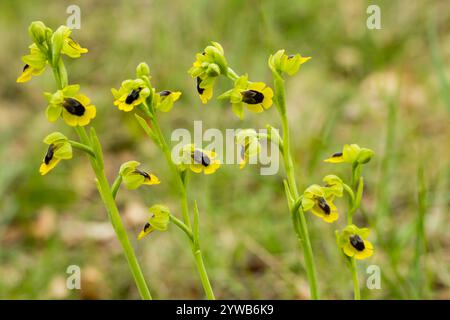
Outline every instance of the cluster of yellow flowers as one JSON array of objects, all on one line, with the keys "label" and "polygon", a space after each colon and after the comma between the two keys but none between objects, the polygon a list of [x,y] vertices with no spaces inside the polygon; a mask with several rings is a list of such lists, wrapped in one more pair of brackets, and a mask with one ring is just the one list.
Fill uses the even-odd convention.
[{"label": "cluster of yellow flowers", "polygon": [[[212,42],[212,46],[207,46],[202,53],[197,53],[195,61],[189,71],[190,75],[197,80],[197,91],[202,102],[206,103],[213,97],[213,88],[217,78],[221,75],[225,76],[234,81],[234,87],[219,96],[219,100],[226,99],[231,102],[233,112],[242,119],[244,115],[244,107],[250,111],[258,113],[270,108],[273,103],[274,91],[263,82],[249,82],[247,74],[239,76],[228,66],[222,46],[216,42]],[[301,207],[304,212],[310,211],[328,223],[332,223],[339,219],[338,209],[334,203],[335,198],[342,197],[344,192],[344,183],[337,175],[329,175],[323,178],[324,185],[313,184],[306,189],[301,198]],[[368,235],[368,229],[360,229],[351,224],[338,233],[338,243],[340,247],[347,256],[363,259],[372,255],[373,247],[369,241],[365,240]],[[300,68],[302,64],[308,61],[311,57],[304,57],[299,54],[289,56],[284,50],[280,50],[269,58],[269,67],[276,74],[283,74],[294,75]],[[345,145],[342,152],[336,153],[324,161],[331,163],[350,163],[354,167],[368,162],[373,155],[373,150],[362,148],[355,144],[351,145]],[[236,140],[241,149],[241,157],[240,168],[244,167],[250,157],[258,153],[260,149],[260,136],[252,129],[241,130]],[[346,246],[341,239],[345,239]]]},{"label": "cluster of yellow flowers", "polygon": [[[22,59],[25,65],[21,74],[17,79],[17,83],[23,83],[31,80],[33,76],[41,75],[49,64],[52,67],[56,75],[60,87],[55,93],[45,92],[44,94],[48,102],[46,110],[46,116],[50,123],[62,118],[67,125],[74,127],[83,127],[89,125],[96,115],[96,108],[86,95],[80,93],[80,84],[67,84],[67,75],[61,59],[62,54],[72,58],[78,58],[89,51],[75,41],[71,36],[71,30],[65,26],[61,26],[54,32],[41,21],[31,23],[29,33],[33,43],[29,46],[30,54],[23,56]],[[70,140],[60,132],[53,132],[44,139],[44,143],[49,145],[39,170],[43,176],[55,168],[61,160],[71,159],[73,155],[72,147],[80,149],[89,153],[93,153],[89,146]],[[114,103],[120,110],[131,111],[134,107],[145,103],[145,99],[152,94],[149,79],[145,74],[145,65],[141,65],[138,70],[143,75],[137,79],[124,81],[119,90],[111,89],[115,99]],[[160,183],[159,178],[155,175],[139,169],[140,162],[135,161],[129,161],[121,165],[119,172],[120,182],[123,182],[128,189],[135,189],[143,185],[155,185]],[[155,230],[165,230],[169,221],[169,210],[161,205],[155,205],[149,209],[152,214],[144,233],[139,234],[139,239]],[[181,92],[163,91],[153,95],[155,108],[165,112],[169,111],[175,101],[179,99]]]},{"label": "cluster of yellow flowers", "polygon": [[[354,194],[350,187],[343,182],[342,179],[335,175],[328,175],[322,180],[326,183],[322,186],[315,184],[307,188],[303,194],[301,202],[302,208],[305,212],[310,211],[328,223],[334,222],[338,220],[339,214],[337,208],[333,202],[334,198],[343,196],[344,190],[350,193],[351,205],[356,210],[360,203],[355,203]],[[350,222],[343,230],[336,232],[337,244],[347,256],[359,259],[364,259],[373,255],[373,245],[367,239],[370,233],[369,229],[365,228],[360,229]],[[366,148],[361,148],[355,144],[344,145],[342,152],[336,153],[329,158],[323,161],[333,163],[349,163],[355,168],[370,161],[373,155],[373,151]],[[352,221],[352,214],[354,213],[349,212],[347,222]]]}]

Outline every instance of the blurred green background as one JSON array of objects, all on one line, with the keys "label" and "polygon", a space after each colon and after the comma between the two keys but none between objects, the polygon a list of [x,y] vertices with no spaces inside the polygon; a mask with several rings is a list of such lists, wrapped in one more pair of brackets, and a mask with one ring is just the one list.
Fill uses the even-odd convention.
[{"label": "blurred green background", "polygon": [[[196,54],[212,40],[223,44],[229,64],[239,73],[249,72],[250,79],[272,83],[267,64],[268,55],[281,48],[313,57],[296,76],[287,80],[288,113],[292,130],[297,176],[302,188],[320,181],[325,174],[336,173],[348,179],[348,166],[324,164],[321,160],[340,149],[344,143],[355,143],[375,150],[376,156],[364,169],[366,184],[362,211],[355,216],[357,226],[371,226],[375,255],[358,265],[363,298],[377,299],[450,298],[449,160],[450,74],[450,3],[446,1],[240,1],[236,0],[152,1],[23,1],[1,0],[0,5],[0,213],[0,298],[130,299],[139,297],[95,186],[93,173],[85,155],[76,152],[73,160],[63,162],[47,176],[41,177],[37,171],[47,147],[41,142],[44,136],[56,129],[75,139],[73,131],[61,122],[47,123],[44,112],[47,103],[41,92],[56,90],[50,70],[23,86],[14,82],[22,69],[21,55],[26,54],[29,43],[27,29],[30,21],[41,20],[54,29],[67,21],[67,5],[76,4],[81,8],[81,30],[74,31],[73,37],[90,51],[82,59],[65,59],[71,83],[81,83],[82,89],[95,102],[98,111],[94,124],[105,149],[106,170],[111,182],[122,162],[136,158],[160,177],[162,185],[131,191],[121,188],[118,198],[119,208],[155,298],[202,298],[203,294],[185,236],[172,225],[167,233],[155,233],[139,243],[135,238],[147,217],[147,208],[154,203],[166,203],[177,216],[181,215],[168,168],[162,156],[137,125],[132,114],[118,112],[109,89],[119,86],[121,81],[134,76],[135,65],[144,60],[150,65],[153,84],[160,89],[179,89],[184,95],[169,114],[162,114],[162,127],[167,136],[175,128],[193,129],[193,120],[202,120],[204,128],[263,128],[266,123],[281,127],[274,107],[261,115],[248,114],[243,122],[233,115],[229,104],[213,100],[204,107],[196,95],[195,82],[186,74]],[[191,177],[190,200],[198,199],[201,215],[201,234],[206,265],[217,297],[236,299],[305,299],[309,296],[302,255],[297,246],[282,188],[283,167],[275,176],[260,176],[257,166],[249,166],[241,171],[237,165],[226,165],[212,176],[196,175]],[[335,243],[334,230],[344,226],[344,218],[329,226],[308,213],[307,217],[317,264],[320,290],[324,299],[352,299],[351,275]],[[67,290],[65,284],[68,265],[80,265],[82,277],[82,290]],[[379,265],[382,276],[381,290],[366,289],[366,267],[371,264]],[[381,6],[382,30],[368,30],[366,8],[370,3]],[[229,88],[228,81],[219,81],[216,94]],[[346,200],[339,200],[337,205],[345,212]]]}]

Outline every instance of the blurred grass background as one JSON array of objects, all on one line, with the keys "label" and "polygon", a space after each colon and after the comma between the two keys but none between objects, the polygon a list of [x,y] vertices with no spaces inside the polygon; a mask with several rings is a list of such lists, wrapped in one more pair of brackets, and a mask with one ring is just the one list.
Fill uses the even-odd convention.
[{"label": "blurred grass background", "polygon": [[[266,58],[280,48],[314,57],[298,74],[287,82],[289,114],[299,181],[303,188],[332,172],[348,178],[349,167],[325,164],[321,160],[340,149],[344,143],[355,143],[375,150],[376,156],[364,169],[366,184],[362,211],[356,215],[356,225],[372,227],[375,255],[358,265],[363,297],[373,299],[450,298],[449,178],[450,56],[450,4],[446,1],[240,1],[236,0],[150,1],[24,1],[2,0],[0,4],[0,177],[0,298],[71,298],[75,299],[138,298],[138,294],[95,187],[93,174],[85,155],[78,153],[44,178],[39,175],[38,168],[46,149],[41,139],[49,133],[58,129],[73,138],[73,132],[60,121],[55,124],[47,123],[44,112],[46,105],[42,92],[55,90],[51,71],[23,86],[14,83],[22,68],[21,55],[26,54],[29,41],[26,29],[31,21],[41,20],[54,29],[67,21],[67,5],[76,4],[81,7],[82,24],[73,37],[90,51],[79,60],[65,60],[71,82],[79,83],[96,104],[98,112],[94,124],[104,145],[108,177],[112,180],[122,162],[136,158],[160,177],[162,185],[135,191],[119,190],[118,205],[155,298],[203,298],[203,292],[184,236],[172,225],[167,233],[156,233],[138,243],[134,239],[146,219],[147,208],[154,203],[165,203],[179,216],[179,207],[163,157],[137,126],[132,115],[120,112],[113,106],[110,88],[119,86],[122,80],[134,76],[135,65],[144,60],[150,65],[154,85],[160,89],[176,89],[183,92],[182,98],[170,113],[161,116],[166,135],[176,128],[193,128],[193,120],[202,120],[204,128],[262,128],[268,123],[280,127],[274,108],[261,115],[249,114],[242,123],[232,113],[229,105],[215,100],[203,107],[195,93],[195,82],[186,74],[196,54],[212,39],[223,44],[229,64],[239,73],[248,72],[251,79],[271,83]],[[282,188],[283,168],[277,176],[260,176],[258,168],[250,166],[241,172],[237,166],[228,165],[211,176],[198,175],[191,178],[190,198],[198,200],[201,213],[201,234],[206,265],[217,297],[236,299],[308,299],[308,290],[301,252],[297,248]],[[351,276],[335,244],[334,230],[343,226],[343,219],[332,225],[326,225],[313,216],[307,215],[318,270],[320,291],[325,299],[347,299],[352,297]],[[382,290],[365,289],[366,267],[372,263],[381,267]],[[72,264],[81,266],[82,290],[66,290],[66,268]],[[381,6],[382,30],[368,30],[366,8],[371,3]],[[228,88],[229,82],[220,81],[215,94]],[[343,199],[337,205],[345,211]]]}]

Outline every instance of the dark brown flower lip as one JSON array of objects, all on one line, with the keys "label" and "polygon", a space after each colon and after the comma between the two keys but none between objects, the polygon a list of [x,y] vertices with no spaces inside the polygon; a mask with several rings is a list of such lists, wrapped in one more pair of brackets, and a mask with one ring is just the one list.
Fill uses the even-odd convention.
[{"label": "dark brown flower lip", "polygon": [[254,90],[247,90],[241,92],[243,102],[249,104],[258,104],[263,102],[264,98],[263,92],[262,94],[261,92]]},{"label": "dark brown flower lip", "polygon": [[64,101],[63,106],[70,114],[78,116],[83,116],[86,110],[85,106],[83,106],[78,100],[68,97],[70,98],[65,98]]},{"label": "dark brown flower lip", "polygon": [[22,72],[26,71],[29,67],[30,69],[30,65],[29,64],[25,64],[23,68]]},{"label": "dark brown flower lip", "polygon": [[336,157],[340,157],[344,154],[342,152],[339,152],[335,153],[331,156],[332,158]]},{"label": "dark brown flower lip", "polygon": [[162,97],[165,97],[170,95],[172,92],[168,90],[164,90],[157,93]]},{"label": "dark brown flower lip", "polygon": [[143,89],[140,87],[136,89],[133,89],[128,95],[125,100],[126,105],[127,104],[131,104],[139,98],[140,91]]},{"label": "dark brown flower lip", "polygon": [[55,149],[56,148],[55,144],[50,144],[47,151],[44,160],[44,162],[47,166],[53,158]]},{"label": "dark brown flower lip", "polygon": [[204,93],[205,89],[200,87],[201,81],[203,81],[199,78],[201,77],[197,77],[197,91],[201,96]]},{"label": "dark brown flower lip", "polygon": [[322,197],[321,196],[318,200],[318,204],[321,210],[327,215],[329,215],[331,213],[331,209],[329,205],[326,200]]},{"label": "dark brown flower lip", "polygon": [[355,234],[355,235],[350,236],[349,241],[350,239],[350,243],[356,250],[360,251],[362,251],[365,249],[365,245],[363,240],[359,235]]},{"label": "dark brown flower lip", "polygon": [[136,168],[134,171],[134,173],[136,173],[140,175],[149,180],[151,180],[151,176],[146,172],[142,170]]}]

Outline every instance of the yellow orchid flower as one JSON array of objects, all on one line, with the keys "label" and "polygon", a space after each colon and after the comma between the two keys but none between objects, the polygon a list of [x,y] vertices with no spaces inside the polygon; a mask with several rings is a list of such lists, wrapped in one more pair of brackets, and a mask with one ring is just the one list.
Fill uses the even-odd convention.
[{"label": "yellow orchid flower", "polygon": [[126,80],[122,82],[121,87],[117,90],[113,88],[111,91],[115,99],[114,104],[121,110],[128,112],[133,110],[135,106],[138,106],[144,102],[146,98],[150,95],[150,90],[144,80],[140,79],[133,80]]},{"label": "yellow orchid flower", "polygon": [[189,144],[184,146],[181,150],[182,166],[189,166],[190,170],[196,173],[203,173],[207,175],[215,172],[219,168],[221,164],[220,160],[216,159],[216,153],[212,151],[202,150],[204,149],[196,148],[194,144]]},{"label": "yellow orchid flower", "polygon": [[314,184],[307,188],[303,194],[302,204],[302,208],[304,212],[310,211],[317,216],[323,219],[326,223],[331,223],[337,220],[339,216],[337,208],[333,203],[334,195],[328,195],[320,185]]},{"label": "yellow orchid flower", "polygon": [[136,189],[142,185],[151,185],[160,184],[159,178],[155,175],[142,170],[137,168],[141,164],[136,161],[129,161],[122,164],[120,168],[119,173],[121,176],[125,185],[129,189]]},{"label": "yellow orchid flower", "polygon": [[43,142],[49,145],[46,153],[42,163],[39,170],[40,174],[44,175],[56,167],[61,160],[72,159],[72,147],[67,138],[62,134],[58,132],[54,132],[46,137]]},{"label": "yellow orchid flower", "polygon": [[347,226],[341,231],[336,231],[338,245],[343,251],[347,256],[352,257],[359,260],[368,258],[373,255],[373,251],[374,251],[372,243],[365,239],[370,235],[370,230],[367,228],[359,228],[352,224]]},{"label": "yellow orchid flower", "polygon": [[78,93],[80,86],[78,85],[69,85],[53,94],[49,93],[44,93],[49,103],[49,104],[46,110],[46,114],[49,121],[54,122],[61,116],[69,126],[85,126],[89,124],[92,119],[96,117],[96,109],[94,105],[91,105],[90,100],[87,96]]},{"label": "yellow orchid flower", "polygon": [[167,206],[162,205],[158,204],[153,206],[149,209],[151,216],[147,223],[146,223],[141,231],[138,236],[138,240],[140,240],[152,232],[156,230],[161,231],[166,231],[170,220],[170,211]]}]

